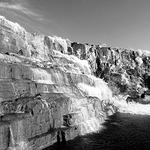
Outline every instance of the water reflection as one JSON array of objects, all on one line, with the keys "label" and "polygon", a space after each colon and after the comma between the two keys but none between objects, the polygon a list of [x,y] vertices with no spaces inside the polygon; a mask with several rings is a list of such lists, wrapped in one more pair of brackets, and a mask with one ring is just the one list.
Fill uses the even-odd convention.
[{"label": "water reflection", "polygon": [[[107,120],[103,123],[104,129],[98,133],[93,134],[80,137],[77,138],[71,141],[67,142],[67,146],[64,150],[142,150],[140,149],[149,150],[150,148],[150,116],[146,115],[136,115],[126,114],[116,113],[116,114],[112,116]],[[55,147],[51,148],[54,149],[54,148]]]}]

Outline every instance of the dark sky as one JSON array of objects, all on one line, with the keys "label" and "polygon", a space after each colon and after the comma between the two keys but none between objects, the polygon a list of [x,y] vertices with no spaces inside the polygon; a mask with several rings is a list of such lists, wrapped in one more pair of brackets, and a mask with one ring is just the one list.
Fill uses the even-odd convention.
[{"label": "dark sky", "polygon": [[140,49],[150,49],[150,0],[0,0],[0,14],[4,16],[9,20],[18,22],[22,26],[28,31],[33,32],[42,33],[48,35],[56,35],[64,38],[68,38],[72,41],[77,41],[83,43],[98,44],[105,43],[110,46],[117,47],[131,48]]}]

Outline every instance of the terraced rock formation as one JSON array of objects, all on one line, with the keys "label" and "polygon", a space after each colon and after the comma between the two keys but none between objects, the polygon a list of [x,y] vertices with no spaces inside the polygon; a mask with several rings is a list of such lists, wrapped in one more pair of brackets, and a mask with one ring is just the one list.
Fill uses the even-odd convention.
[{"label": "terraced rock formation", "polygon": [[41,35],[31,34],[16,23],[10,22],[1,16],[0,19],[0,150],[12,149],[23,150],[41,150],[57,142],[60,131],[66,140],[70,140],[77,136],[97,131],[101,128],[101,124],[107,116],[112,114],[115,112],[110,101],[112,96],[111,90],[108,87],[104,81],[93,76],[89,64],[87,60],[82,60],[73,55],[71,51],[69,54],[69,49],[73,49],[69,40],[65,40],[58,37],[53,37]]},{"label": "terraced rock formation", "polygon": [[83,44],[60,38],[61,37],[54,37],[27,33],[26,30],[16,23],[6,20],[4,17],[0,16],[0,150],[12,149],[23,150],[41,150],[58,142],[58,137],[62,140],[61,132],[66,141],[85,134],[95,132],[101,129],[101,125],[108,116],[115,113],[114,100],[113,96],[117,96],[121,94],[136,96],[141,94],[146,87],[147,89],[147,95],[150,88],[150,51],[132,50],[108,47],[105,45],[95,45]]}]

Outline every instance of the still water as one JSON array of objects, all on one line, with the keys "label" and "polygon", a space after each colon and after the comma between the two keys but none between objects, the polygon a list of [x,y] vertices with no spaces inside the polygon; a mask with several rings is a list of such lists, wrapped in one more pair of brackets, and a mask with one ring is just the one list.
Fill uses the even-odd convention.
[{"label": "still water", "polygon": [[93,134],[80,137],[68,142],[67,147],[63,150],[150,150],[150,116],[148,115],[137,115],[129,114],[117,113],[107,119],[103,125],[104,129],[98,133]]}]

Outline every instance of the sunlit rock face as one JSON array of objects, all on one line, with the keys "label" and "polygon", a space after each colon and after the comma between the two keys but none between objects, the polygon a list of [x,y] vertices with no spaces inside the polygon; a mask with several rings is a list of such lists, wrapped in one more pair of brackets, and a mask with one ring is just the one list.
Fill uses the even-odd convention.
[{"label": "sunlit rock face", "polygon": [[[33,150],[42,149],[56,143],[59,135],[61,141],[63,136],[65,133],[65,140],[71,140],[77,136],[98,131],[102,128],[102,124],[107,117],[115,112],[116,106],[123,112],[139,113],[139,107],[142,115],[149,112],[149,107],[134,104],[127,104],[125,100],[127,94],[135,97],[141,94],[144,90],[144,88],[150,89],[150,51],[131,50],[116,48],[111,48],[104,45],[96,45],[82,44],[58,37],[54,36],[55,37],[27,33],[19,24],[11,22],[0,16],[0,150],[12,149],[13,150]],[[148,90],[146,94],[150,93]],[[64,133],[63,135],[59,133]]]},{"label": "sunlit rock face", "polygon": [[66,40],[59,37],[54,36],[54,37],[47,36],[41,35],[31,34],[29,33],[17,23],[14,23],[5,19],[4,17],[0,16],[0,20],[1,30],[0,35],[1,33],[0,40],[0,51],[2,54],[9,53],[13,53],[21,55],[28,57],[35,58],[42,60],[49,60],[49,55],[51,55],[52,51],[52,49],[60,51],[63,53],[67,53],[67,48],[69,44],[69,40]]},{"label": "sunlit rock face", "polygon": [[72,43],[73,52],[77,57],[81,59],[85,59],[89,62],[91,69],[92,73],[97,77],[102,79],[106,82],[107,82],[113,93],[113,95],[123,94],[127,94],[136,96],[141,93],[143,88],[148,88],[150,89],[149,85],[150,71],[150,51],[146,50],[132,50],[117,48],[113,48],[102,45],[91,45],[76,43]]},{"label": "sunlit rock face", "polygon": [[4,150],[8,149],[13,150],[39,150],[52,145],[57,142],[58,135],[61,140],[64,135],[66,140],[71,140],[77,136],[98,131],[102,128],[101,125],[104,120],[115,112],[111,101],[112,97],[112,92],[104,81],[93,76],[97,70],[96,59],[94,59],[97,55],[95,52],[95,48],[87,44],[85,45],[80,44],[76,47],[76,43],[73,44],[68,40],[63,39],[59,37],[53,37],[28,33],[26,30],[16,23],[10,22],[0,15],[0,150]]},{"label": "sunlit rock face", "polygon": [[[104,80],[107,84],[110,89],[111,89],[113,97],[112,99],[114,103],[113,104],[117,107],[117,111],[124,113],[139,114],[146,115],[150,115],[150,59],[150,51],[146,50],[132,50],[120,48],[114,48],[108,47],[105,45],[92,45],[77,43],[74,42],[72,45],[73,50],[72,51],[77,57],[81,59],[86,59],[88,62],[93,75]],[[130,102],[128,104],[127,101],[128,97],[130,98]],[[145,97],[143,99],[142,96],[143,93],[145,93]],[[82,86],[86,90],[86,86],[79,85]],[[95,91],[94,89],[93,93],[94,93],[98,96]],[[77,56],[76,52],[80,52]],[[88,50],[85,49],[87,48]]]}]

